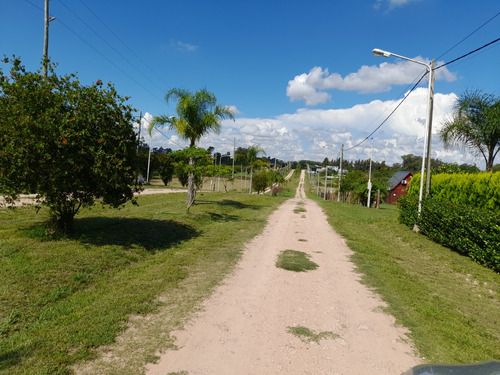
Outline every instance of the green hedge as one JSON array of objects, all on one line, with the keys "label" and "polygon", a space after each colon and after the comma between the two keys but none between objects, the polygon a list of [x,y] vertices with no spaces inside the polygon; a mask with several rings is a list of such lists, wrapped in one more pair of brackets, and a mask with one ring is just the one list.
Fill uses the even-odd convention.
[{"label": "green hedge", "polygon": [[[485,173],[474,174],[440,174],[432,175],[430,195],[438,200],[463,205],[471,206],[493,210],[500,210],[500,173]],[[418,196],[420,183],[420,174],[416,174],[409,185],[408,191],[408,195],[413,196]]]},{"label": "green hedge", "polygon": [[400,211],[399,221],[411,227],[418,222],[420,231],[433,240],[461,254],[468,256],[477,262],[490,268],[500,273],[500,212],[496,210],[489,210],[446,202],[435,197],[423,199],[420,219],[417,214],[418,204],[418,196],[401,197],[398,202]]}]

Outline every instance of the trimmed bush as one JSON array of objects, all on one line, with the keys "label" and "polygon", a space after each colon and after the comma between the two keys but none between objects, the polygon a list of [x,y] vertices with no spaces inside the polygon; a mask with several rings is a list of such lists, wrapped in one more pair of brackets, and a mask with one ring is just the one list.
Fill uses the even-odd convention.
[{"label": "trimmed bush", "polygon": [[[430,195],[438,200],[461,205],[467,205],[492,210],[496,210],[500,209],[500,173],[479,173],[477,174],[437,174],[432,176]],[[416,174],[409,185],[408,191],[408,195],[413,196],[418,196],[419,192],[420,178],[420,174]]]},{"label": "trimmed bush", "polygon": [[422,203],[420,219],[417,214],[418,204],[418,197],[407,196],[400,199],[399,204],[400,212],[399,221],[411,227],[417,222],[422,233],[437,242],[461,254],[468,256],[477,262],[490,268],[500,273],[500,212],[445,202],[434,197],[425,199]]}]

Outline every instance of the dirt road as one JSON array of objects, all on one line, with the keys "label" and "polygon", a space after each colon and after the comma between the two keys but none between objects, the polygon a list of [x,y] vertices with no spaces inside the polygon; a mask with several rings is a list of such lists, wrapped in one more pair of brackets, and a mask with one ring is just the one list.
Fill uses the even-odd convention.
[{"label": "dirt road", "polygon": [[[205,303],[203,311],[182,331],[175,333],[179,349],[162,353],[160,361],[146,369],[149,375],[176,373],[193,375],[204,374],[337,374],[347,375],[400,374],[411,367],[417,365],[419,361],[405,335],[405,330],[394,325],[394,319],[380,310],[383,305],[379,297],[362,285],[349,259],[351,252],[329,225],[324,214],[317,204],[306,198],[303,189],[304,172],[295,198],[287,201],[272,214],[263,233],[249,244],[237,268]],[[297,273],[277,268],[275,264],[278,254],[288,249],[306,252],[319,267],[315,270]],[[330,332],[334,334],[322,339],[317,343],[304,340],[290,332],[290,327],[306,327],[315,333]]]}]

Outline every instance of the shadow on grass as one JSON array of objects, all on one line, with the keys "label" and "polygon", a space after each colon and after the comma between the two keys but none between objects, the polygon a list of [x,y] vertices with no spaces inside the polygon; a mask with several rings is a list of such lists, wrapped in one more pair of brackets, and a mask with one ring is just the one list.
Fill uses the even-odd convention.
[{"label": "shadow on grass", "polygon": [[10,367],[18,366],[27,355],[25,348],[21,348],[17,350],[0,350],[0,370],[2,370],[6,369]]},{"label": "shadow on grass", "polygon": [[235,215],[222,214],[211,212],[207,212],[211,220],[219,222],[224,222],[235,221],[240,220],[240,217]]},{"label": "shadow on grass", "polygon": [[200,233],[191,226],[179,223],[172,220],[156,220],[132,218],[123,218],[90,217],[75,220],[75,233],[72,237],[82,242],[98,246],[107,245],[115,245],[125,247],[142,247],[150,252],[156,252],[161,250],[165,250],[175,244],[197,237]]},{"label": "shadow on grass", "polygon": [[261,206],[257,205],[250,205],[242,203],[238,201],[226,199],[219,201],[211,201],[197,200],[196,199],[195,204],[201,204],[199,205],[208,204],[212,204],[220,206],[228,206],[233,207],[239,209],[245,209],[258,210],[262,208]]}]

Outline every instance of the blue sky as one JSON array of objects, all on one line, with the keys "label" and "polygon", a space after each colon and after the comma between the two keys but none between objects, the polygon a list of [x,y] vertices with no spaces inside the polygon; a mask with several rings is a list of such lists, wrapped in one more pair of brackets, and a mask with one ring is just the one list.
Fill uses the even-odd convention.
[{"label": "blue sky", "polygon": [[[199,144],[225,153],[239,146],[260,145],[268,156],[288,160],[336,158],[343,143],[346,150],[344,157],[349,160],[372,158],[389,163],[401,162],[401,154],[423,154],[427,98],[427,81],[423,81],[394,114],[368,141],[354,147],[378,127],[412,85],[425,71],[425,67],[396,58],[375,57],[371,52],[375,47],[411,58],[428,62],[435,57],[438,66],[459,57],[500,37],[500,4],[498,0],[456,1],[432,0],[371,0],[361,1],[307,0],[259,0],[249,1],[203,0],[163,1],[50,0],[50,15],[57,18],[50,25],[49,57],[58,64],[58,74],[76,72],[83,84],[90,84],[98,79],[115,84],[120,94],[131,97],[130,103],[145,116],[144,122],[159,114],[174,114],[175,104],[165,104],[163,97],[167,90],[176,87],[195,91],[204,87],[213,92],[221,103],[235,109],[236,121],[224,120],[221,134],[208,134]],[[500,96],[500,41],[470,56],[436,71],[432,156],[447,162],[470,163],[485,168],[483,159],[462,150],[445,150],[437,134],[445,117],[450,115],[456,97],[468,89],[478,89]],[[0,4],[0,55],[18,55],[29,69],[36,70],[40,64],[43,47],[43,0],[2,0]],[[167,129],[153,133],[152,145],[177,149],[187,144]]]}]

